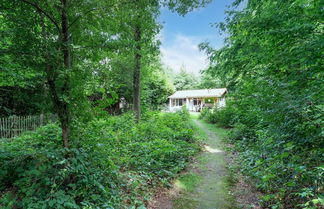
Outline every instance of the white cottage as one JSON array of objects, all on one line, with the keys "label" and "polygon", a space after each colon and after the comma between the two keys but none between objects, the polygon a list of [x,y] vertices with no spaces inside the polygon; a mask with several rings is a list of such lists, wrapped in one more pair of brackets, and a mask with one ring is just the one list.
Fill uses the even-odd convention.
[{"label": "white cottage", "polygon": [[184,106],[190,111],[198,112],[204,107],[213,107],[215,106],[220,107],[224,107],[226,103],[225,102],[225,96],[227,92],[227,88],[218,88],[216,89],[211,89],[191,90],[187,90],[177,91],[172,95],[168,97],[169,99],[169,110],[171,111],[175,111],[181,109],[183,105]]}]

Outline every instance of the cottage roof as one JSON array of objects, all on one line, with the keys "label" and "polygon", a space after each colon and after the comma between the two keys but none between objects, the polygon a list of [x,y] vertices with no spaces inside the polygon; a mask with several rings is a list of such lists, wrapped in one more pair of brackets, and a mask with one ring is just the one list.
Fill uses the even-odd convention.
[{"label": "cottage roof", "polygon": [[200,98],[217,97],[222,97],[227,91],[227,89],[225,88],[219,88],[215,89],[210,89],[192,90],[187,90],[177,91],[172,95],[168,97],[170,98]]}]

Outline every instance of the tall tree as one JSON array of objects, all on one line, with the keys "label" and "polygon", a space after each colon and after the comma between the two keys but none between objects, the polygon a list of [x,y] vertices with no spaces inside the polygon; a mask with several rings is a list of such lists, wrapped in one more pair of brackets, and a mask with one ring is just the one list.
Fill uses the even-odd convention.
[{"label": "tall tree", "polygon": [[[54,109],[60,120],[62,131],[62,139],[64,147],[69,147],[71,123],[71,119],[76,112],[78,102],[83,96],[86,75],[92,75],[86,69],[97,70],[88,63],[95,65],[109,59],[116,65],[116,60],[131,59],[121,68],[133,70],[133,100],[137,119],[140,119],[140,91],[141,71],[151,58],[157,55],[158,50],[155,38],[159,27],[156,20],[161,5],[167,6],[173,10],[183,14],[208,2],[203,0],[194,2],[180,1],[157,1],[140,0],[136,1],[122,0],[109,1],[97,0],[91,1],[83,0],[79,1],[67,0],[52,1],[48,0],[41,1],[37,0],[0,0],[1,21],[5,22],[6,31],[2,35],[6,41],[3,43],[6,55],[2,57],[7,64],[14,60],[20,67],[26,66],[34,72],[38,72],[48,87]],[[17,70],[17,66],[4,64],[14,71]],[[111,54],[113,48],[118,49]]]},{"label": "tall tree", "polygon": [[[6,35],[14,38],[15,42],[11,42],[8,46],[7,54],[13,54],[19,63],[24,64],[34,69],[41,69],[48,86],[55,112],[58,116],[61,124],[63,145],[65,147],[69,147],[71,115],[70,107],[73,100],[71,92],[76,83],[70,80],[75,79],[78,71],[77,62],[82,62],[81,56],[82,48],[78,49],[74,46],[80,46],[88,47],[88,51],[93,46],[84,46],[87,44],[93,44],[94,37],[98,39],[96,48],[99,44],[102,37],[98,36],[98,32],[99,26],[96,31],[93,25],[98,25],[92,17],[98,15],[98,9],[100,5],[105,8],[101,1],[86,1],[76,2],[68,0],[52,1],[20,0],[9,1],[7,0],[2,0],[0,8],[5,21],[11,26]],[[86,52],[84,57],[89,56]],[[28,60],[27,56],[33,58]],[[103,16],[100,20],[105,20]],[[89,33],[90,27],[92,31]],[[20,57],[18,55],[25,55]]]},{"label": "tall tree", "polygon": [[216,78],[207,73],[202,72],[202,73],[198,86],[198,88],[205,89],[221,88],[226,85],[222,83],[221,82],[218,78]]},{"label": "tall tree", "polygon": [[133,21],[134,27],[134,41],[135,47],[134,60],[133,83],[133,108],[135,113],[135,117],[137,121],[140,119],[140,115],[141,107],[140,108],[141,100],[140,91],[141,85],[141,71],[142,67],[143,55],[142,45],[145,43],[153,43],[153,39],[159,30],[155,30],[158,28],[157,21],[160,6],[166,6],[172,10],[177,12],[181,15],[184,15],[190,11],[194,9],[205,5],[210,2],[210,0],[188,1],[182,1],[184,0],[176,1],[171,0],[165,1],[160,1],[156,0],[152,1],[146,0],[135,0],[134,3],[135,13]]},{"label": "tall tree", "polygon": [[176,74],[174,78],[174,85],[177,91],[178,90],[189,90],[196,89],[198,86],[198,81],[197,77],[193,74],[186,71],[184,66],[182,66],[179,73]]}]

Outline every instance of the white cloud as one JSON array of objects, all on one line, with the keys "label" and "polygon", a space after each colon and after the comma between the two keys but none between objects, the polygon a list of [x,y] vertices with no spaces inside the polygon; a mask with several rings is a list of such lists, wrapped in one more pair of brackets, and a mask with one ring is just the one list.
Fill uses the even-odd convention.
[{"label": "white cloud", "polygon": [[206,68],[208,65],[207,57],[204,52],[199,52],[198,44],[206,40],[209,37],[193,36],[186,36],[181,34],[177,34],[167,45],[162,44],[161,48],[162,58],[162,63],[172,68],[175,72],[179,72],[182,65],[184,65],[187,71],[192,73],[199,74],[199,71]]}]

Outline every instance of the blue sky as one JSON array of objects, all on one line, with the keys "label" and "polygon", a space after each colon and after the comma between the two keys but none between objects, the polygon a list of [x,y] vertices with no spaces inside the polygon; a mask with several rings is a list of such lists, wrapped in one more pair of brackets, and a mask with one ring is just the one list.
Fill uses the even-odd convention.
[{"label": "blue sky", "polygon": [[218,29],[211,25],[215,23],[224,21],[226,15],[225,12],[228,8],[227,6],[231,4],[234,0],[212,0],[214,1],[204,8],[197,9],[183,17],[171,12],[165,8],[161,9],[160,21],[163,26],[160,36],[161,42],[162,62],[166,65],[170,67],[177,73],[182,65],[184,65],[187,71],[197,74],[206,67],[208,63],[206,55],[198,50],[198,44],[205,41],[209,41],[214,48],[219,48],[222,46],[225,35],[220,35]]}]

